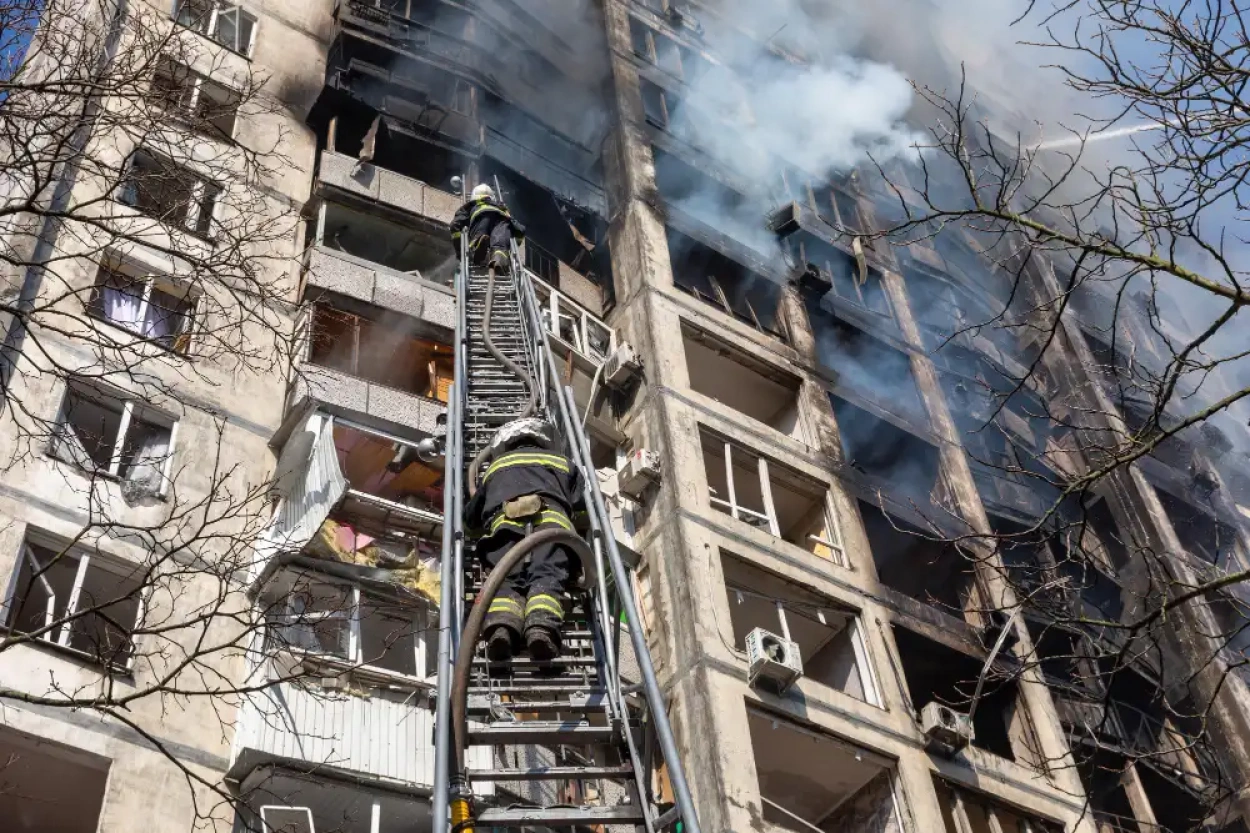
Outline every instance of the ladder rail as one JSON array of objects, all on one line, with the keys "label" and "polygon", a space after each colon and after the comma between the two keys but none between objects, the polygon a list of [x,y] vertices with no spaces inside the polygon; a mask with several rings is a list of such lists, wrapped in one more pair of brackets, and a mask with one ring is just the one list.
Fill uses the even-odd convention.
[{"label": "ladder rail", "polygon": [[432,801],[432,831],[447,831],[449,826],[449,798],[451,782],[451,701],[452,657],[458,649],[463,618],[460,612],[463,602],[463,522],[461,514],[464,440],[461,424],[467,403],[467,315],[466,311],[468,274],[467,246],[461,246],[460,271],[456,281],[456,313],[453,381],[449,389],[445,440],[444,510],[440,580],[440,615],[437,674],[435,737],[435,768]]},{"label": "ladder rail", "polygon": [[[562,387],[554,398],[558,406],[553,409],[558,413],[575,460],[586,474],[584,486],[588,496],[587,506],[592,523],[598,537],[606,549],[619,598],[630,626],[629,634],[642,678],[643,692],[663,756],[686,833],[701,833],[663,698],[642,630],[640,614],[634,597],[630,575],[620,554],[595,472],[587,439],[580,423],[576,418],[576,404],[571,387]],[[518,280],[518,289],[534,304],[534,289],[526,271],[514,267]],[[559,378],[549,343],[543,338],[543,352],[552,384]],[[631,754],[635,754],[632,733],[625,731]],[[516,244],[513,240],[512,251],[514,266],[518,265]],[[613,669],[616,680],[619,697],[619,669]]]}]

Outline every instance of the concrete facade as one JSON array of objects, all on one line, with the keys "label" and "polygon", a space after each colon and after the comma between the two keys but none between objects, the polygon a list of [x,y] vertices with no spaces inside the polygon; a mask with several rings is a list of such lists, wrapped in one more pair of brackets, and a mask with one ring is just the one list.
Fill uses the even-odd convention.
[{"label": "concrete facade", "polygon": [[[186,375],[174,361],[147,365],[164,396],[130,391],[177,424],[172,481],[180,497],[266,493],[222,523],[236,539],[261,539],[256,551],[215,553],[229,568],[221,585],[200,575],[165,610],[172,619],[223,598],[223,613],[285,603],[309,577],[351,589],[354,654],[327,658],[281,650],[259,662],[238,650],[212,662],[213,671],[237,688],[262,677],[273,682],[263,703],[234,691],[219,698],[148,698],[118,718],[37,702],[13,702],[0,728],[84,751],[109,770],[96,829],[261,829],[264,806],[308,814],[318,830],[427,831],[431,771],[429,642],[415,635],[411,656],[371,658],[358,649],[370,597],[389,615],[427,615],[418,577],[433,555],[436,474],[403,492],[374,481],[395,447],[437,434],[446,399],[439,368],[452,341],[456,310],[448,284],[446,228],[458,204],[450,176],[498,182],[530,231],[525,262],[554,292],[549,337],[589,420],[597,461],[610,470],[618,450],[648,448],[663,460],[660,487],[626,508],[647,632],[704,830],[851,833],[1185,832],[1174,820],[1186,776],[1201,781],[1200,763],[1167,748],[1163,775],[1146,763],[1127,767],[1115,789],[1129,811],[1103,806],[1071,765],[1072,707],[1035,667],[987,696],[977,742],[953,757],[930,752],[917,712],[940,694],[940,669],[987,663],[988,609],[1014,605],[1003,556],[982,542],[969,545],[973,558],[948,576],[936,558],[900,563],[876,513],[908,522],[906,484],[877,481],[850,454],[850,407],[932,455],[938,497],[976,534],[989,535],[1001,516],[969,456],[944,361],[929,345],[925,310],[902,254],[869,252],[878,299],[821,306],[795,282],[780,255],[771,260],[664,197],[657,152],[745,192],[741,176],[655,125],[646,112],[644,84],[688,93],[633,45],[640,25],[703,55],[695,30],[649,3],[604,0],[592,10],[602,76],[588,95],[586,46],[563,37],[544,4],[494,2],[471,11],[451,3],[268,0],[241,4],[257,18],[251,57],[229,54],[204,65],[227,80],[240,61],[267,75],[283,104],[254,120],[241,113],[235,138],[244,146],[282,134],[287,163],[256,188],[303,221],[269,257],[265,279],[287,303],[278,314],[293,335],[288,359],[241,370],[217,361]],[[74,541],[103,508],[111,525],[91,550],[138,565],[156,545],[120,532],[169,527],[169,498],[130,501],[117,479],[98,482],[40,448],[25,454],[10,424],[0,448],[20,463],[0,486],[0,575],[19,578],[24,539]],[[1211,705],[1208,727],[1236,819],[1250,778],[1250,693],[1241,674],[1192,660],[1212,653],[1215,613],[1196,606],[1166,639],[1169,656],[1186,657]],[[1173,554],[1182,581],[1206,574],[1156,491],[1189,473],[1153,461],[1117,476],[1103,496],[1116,525],[1140,544]],[[141,684],[159,668],[111,676],[65,647],[33,643],[0,651],[0,685],[30,696]],[[765,618],[771,604],[806,618],[793,631],[813,645],[807,674],[782,694],[749,684],[743,630],[785,628]],[[916,388],[912,407],[830,365],[822,310],[896,359]],[[379,517],[415,531],[403,567],[386,576],[382,556],[311,555],[337,523],[372,533]],[[761,279],[759,298],[775,299],[775,315],[696,286],[704,277],[682,263],[675,233]],[[1095,362],[1080,319],[1062,322],[1063,350],[1046,367],[1057,387],[1089,395],[1108,413],[1116,407],[1087,371]],[[603,354],[591,348],[588,326],[610,326],[612,344],[630,343],[643,359],[642,383],[626,393],[592,389]],[[65,401],[65,378],[31,372],[13,390],[23,412],[54,422]],[[809,192],[794,221],[804,234],[851,258]],[[1229,487],[1219,516],[1239,537],[1228,571],[1245,564],[1244,521],[1250,502]],[[1149,578],[1131,563],[1104,577],[1115,600],[1129,599]],[[595,100],[604,127],[589,136],[568,110],[577,90]],[[172,256],[156,246],[124,253],[149,272],[169,271]],[[92,359],[69,336],[56,342],[62,364],[85,369]],[[934,597],[956,578],[963,583],[952,604],[921,598],[927,581]],[[87,259],[67,272],[84,287],[96,280],[96,263]],[[1017,360],[983,339],[973,350],[1004,366]],[[411,357],[402,386],[382,346]],[[1018,626],[1017,653],[1033,650],[1031,631]],[[846,193],[871,218],[868,195]],[[276,681],[297,666],[305,682]],[[372,469],[350,455],[365,447]]]}]

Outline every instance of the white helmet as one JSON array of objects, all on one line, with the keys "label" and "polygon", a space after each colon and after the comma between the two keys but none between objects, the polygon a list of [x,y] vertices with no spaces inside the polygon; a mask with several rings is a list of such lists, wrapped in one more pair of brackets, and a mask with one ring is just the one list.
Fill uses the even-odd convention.
[{"label": "white helmet", "polygon": [[494,192],[490,185],[486,184],[479,184],[471,191],[471,198],[474,200],[488,199],[495,200]]},{"label": "white helmet", "polygon": [[507,423],[496,432],[491,444],[492,452],[497,453],[526,440],[543,448],[550,448],[552,444],[552,426],[547,421],[537,418],[524,418]]}]

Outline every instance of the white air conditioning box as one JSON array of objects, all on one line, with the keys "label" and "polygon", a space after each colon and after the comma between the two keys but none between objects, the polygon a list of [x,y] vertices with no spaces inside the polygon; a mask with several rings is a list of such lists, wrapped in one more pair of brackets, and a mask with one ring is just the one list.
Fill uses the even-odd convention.
[{"label": "white air conditioning box", "polygon": [[783,691],[802,675],[802,663],[798,644],[783,637],[757,627],[746,636],[746,649],[748,656],[749,668],[748,681],[751,686],[756,686],[762,681],[767,681],[779,691]]},{"label": "white air conditioning box", "polygon": [[972,723],[968,715],[935,701],[927,704],[920,710],[921,728],[930,750],[949,755],[959,751],[970,743],[974,735]]},{"label": "white air conditioning box", "polygon": [[615,389],[621,389],[627,386],[637,375],[641,370],[641,360],[631,345],[622,341],[605,361],[602,372],[605,385]]},{"label": "white air conditioning box", "polygon": [[634,449],[627,457],[618,475],[618,487],[621,493],[634,500],[638,500],[648,487],[660,480],[660,458],[656,453],[646,449]]}]

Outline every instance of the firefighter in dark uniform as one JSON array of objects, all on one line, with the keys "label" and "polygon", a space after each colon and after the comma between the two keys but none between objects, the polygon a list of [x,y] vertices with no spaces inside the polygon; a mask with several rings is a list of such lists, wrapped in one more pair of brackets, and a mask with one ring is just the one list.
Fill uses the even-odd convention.
[{"label": "firefighter in dark uniform", "polygon": [[496,267],[497,272],[505,273],[508,269],[511,238],[515,237],[519,243],[523,241],[525,233],[524,227],[510,215],[508,209],[496,200],[494,193],[489,185],[481,184],[473,189],[470,200],[458,209],[451,224],[452,241],[459,257],[464,239],[468,240],[470,263],[480,266],[489,263]]},{"label": "firefighter in dark uniform", "polygon": [[[559,528],[574,531],[573,513],[584,509],[580,472],[566,457],[552,450],[552,426],[541,419],[519,419],[502,427],[496,435],[478,491],[466,506],[466,524],[481,531],[476,553],[492,569],[509,549],[532,531]],[[523,642],[534,660],[547,661],[557,657],[561,650],[559,629],[564,619],[566,598],[581,574],[581,561],[574,551],[562,544],[548,544],[533,551],[524,562],[515,568],[490,604],[484,628],[488,659],[492,662],[507,662]]]}]

